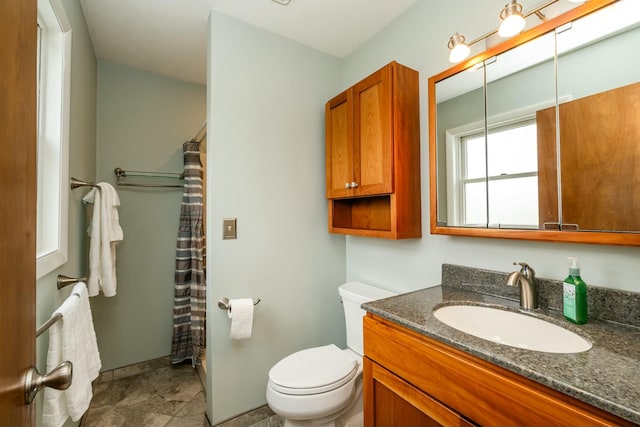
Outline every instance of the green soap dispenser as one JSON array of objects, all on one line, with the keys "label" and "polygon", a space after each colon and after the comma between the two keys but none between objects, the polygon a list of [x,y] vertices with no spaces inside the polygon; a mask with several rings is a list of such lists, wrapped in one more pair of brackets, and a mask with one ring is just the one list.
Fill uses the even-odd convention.
[{"label": "green soap dispenser", "polygon": [[563,303],[564,317],[572,322],[579,324],[585,324],[587,321],[587,286],[580,276],[580,270],[577,257],[568,257],[571,262],[569,270],[569,276],[564,280],[563,287]]}]

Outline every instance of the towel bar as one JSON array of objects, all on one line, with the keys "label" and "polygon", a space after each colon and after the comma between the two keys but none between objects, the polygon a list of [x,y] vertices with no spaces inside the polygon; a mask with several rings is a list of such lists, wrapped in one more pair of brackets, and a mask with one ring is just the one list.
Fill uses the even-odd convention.
[{"label": "towel bar", "polygon": [[[223,310],[228,310],[230,309],[229,300],[227,297],[223,297],[222,299],[218,300],[218,307]],[[262,301],[259,298],[255,300],[253,305],[255,306]]]},{"label": "towel bar", "polygon": [[96,187],[96,184],[92,182],[88,182],[76,179],[77,178],[71,177],[70,180],[70,185],[71,189],[75,189],[77,188],[89,186],[90,187]]},{"label": "towel bar", "polygon": [[57,288],[60,289],[69,285],[79,282],[85,282],[86,284],[87,278],[87,277],[76,278],[67,276],[60,274],[57,278]]},{"label": "towel bar", "polygon": [[183,188],[183,184],[157,184],[134,182],[128,183],[120,181],[123,178],[129,177],[148,178],[174,179],[183,180],[184,178],[184,173],[151,172],[139,171],[126,171],[119,167],[114,169],[114,174],[116,177],[116,185],[122,187],[134,187],[157,188]]},{"label": "towel bar", "polygon": [[54,313],[43,325],[36,330],[36,338],[43,334],[46,330],[47,330],[55,323],[62,318],[62,314],[58,313]]}]

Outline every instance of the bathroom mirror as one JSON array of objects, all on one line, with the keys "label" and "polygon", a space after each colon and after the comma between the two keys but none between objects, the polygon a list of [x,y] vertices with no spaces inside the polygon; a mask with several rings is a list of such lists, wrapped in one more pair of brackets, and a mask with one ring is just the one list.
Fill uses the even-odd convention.
[{"label": "bathroom mirror", "polygon": [[640,245],[640,63],[636,52],[640,42],[640,3],[636,0],[592,0],[490,49],[429,79],[431,230],[434,234],[626,245]]}]

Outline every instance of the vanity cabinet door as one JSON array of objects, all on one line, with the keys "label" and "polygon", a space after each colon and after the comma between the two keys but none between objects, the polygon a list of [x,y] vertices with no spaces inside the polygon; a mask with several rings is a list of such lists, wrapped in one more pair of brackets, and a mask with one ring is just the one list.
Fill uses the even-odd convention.
[{"label": "vanity cabinet door", "polygon": [[[406,401],[441,424],[448,425],[466,425],[435,417],[450,411],[455,415],[459,414],[479,425],[496,426],[598,426],[607,427],[636,425],[630,422],[467,353],[368,313],[363,320],[365,364],[364,379],[364,401],[365,423],[369,426],[382,426],[387,424],[375,422],[375,415],[393,413],[397,400],[390,404],[380,396],[378,400],[375,396],[376,387],[384,392],[376,383],[380,383]],[[386,372],[377,371],[367,364],[383,368]],[[375,408],[378,403],[382,408]]]},{"label": "vanity cabinet door", "polygon": [[364,392],[365,406],[364,419],[366,427],[382,426],[393,427],[474,426],[470,422],[405,381],[369,359],[364,357]]}]

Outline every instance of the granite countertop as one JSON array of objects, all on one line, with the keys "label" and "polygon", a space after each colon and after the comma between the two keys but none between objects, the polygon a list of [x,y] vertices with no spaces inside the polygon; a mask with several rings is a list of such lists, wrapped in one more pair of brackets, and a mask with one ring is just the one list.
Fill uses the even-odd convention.
[{"label": "granite countertop", "polygon": [[515,311],[521,310],[516,299],[503,297],[451,286],[437,286],[363,304],[362,308],[369,312],[490,362],[632,422],[640,424],[640,328],[604,320],[590,320],[586,325],[575,325],[565,320],[559,310],[537,309],[528,313],[545,319],[575,332],[589,340],[593,346],[589,351],[570,354],[547,353],[517,348],[499,344],[464,333],[446,325],[435,318],[432,312],[437,306],[459,302],[481,305],[499,305]]}]

